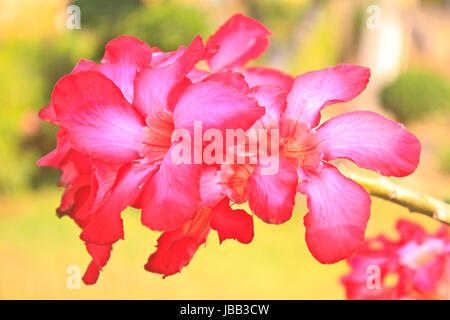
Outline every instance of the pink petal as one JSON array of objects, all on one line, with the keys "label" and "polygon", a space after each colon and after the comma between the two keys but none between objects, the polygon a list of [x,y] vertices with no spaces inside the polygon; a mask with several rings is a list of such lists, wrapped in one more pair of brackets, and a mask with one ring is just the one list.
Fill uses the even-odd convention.
[{"label": "pink petal", "polygon": [[427,237],[427,234],[424,228],[417,224],[409,221],[408,220],[400,219],[396,224],[396,228],[398,232],[400,235],[400,243],[404,244],[410,242],[410,241],[421,242]]},{"label": "pink petal", "polygon": [[90,174],[82,174],[76,176],[69,184],[63,194],[60,205],[57,209],[57,215],[61,217],[61,216],[68,215],[73,217],[76,213],[82,206],[87,199],[89,194]]},{"label": "pink petal", "polygon": [[187,164],[175,164],[172,160],[172,147],[168,152],[163,161],[159,169],[153,176],[143,191],[142,209],[141,222],[153,230],[165,231],[174,229],[180,227],[188,221],[192,219],[200,203],[200,166]]},{"label": "pink petal", "polygon": [[120,170],[114,186],[109,196],[105,198],[102,204],[92,215],[89,222],[82,232],[80,238],[84,241],[100,245],[112,244],[120,239],[124,239],[123,225],[121,217],[121,212],[128,206],[132,205],[138,196],[144,184],[154,172],[155,168],[150,166],[127,165]]},{"label": "pink petal", "polygon": [[68,75],[59,80],[54,89],[52,99],[59,124],[65,128],[70,137],[72,146],[82,152],[96,158],[115,163],[123,163],[139,158],[138,152],[142,149],[143,129],[144,125],[142,119],[123,97],[120,91],[113,82],[100,73],[93,71],[84,71],[72,75]]},{"label": "pink petal", "polygon": [[250,87],[254,87],[262,85],[275,85],[279,87],[284,91],[289,92],[293,85],[294,81],[293,77],[278,70],[266,67],[261,67],[250,67],[246,68],[242,71],[244,75],[246,80]]},{"label": "pink petal", "polygon": [[283,158],[278,158],[279,163],[279,167],[276,173],[271,175],[265,174],[262,170],[262,165],[260,164],[255,167],[255,171],[250,176],[246,186],[246,191],[248,194],[248,199],[250,208],[254,214],[267,223],[280,224],[290,219],[295,202],[296,189],[298,182],[298,176],[296,168]]},{"label": "pink petal", "polygon": [[265,115],[259,119],[253,127],[255,129],[265,128],[268,129],[272,128],[277,129],[280,127],[280,119],[286,105],[286,93],[280,90],[279,86],[271,85],[261,85],[255,87],[251,89],[250,95],[256,98],[259,105],[265,108]]},{"label": "pink petal", "polygon": [[216,73],[212,73],[202,81],[204,82],[211,81],[220,83],[228,85],[233,87],[238,91],[242,93],[248,93],[249,91],[249,86],[245,79],[245,78],[242,73],[236,72],[220,72]]},{"label": "pink petal", "polygon": [[224,71],[230,71],[238,69],[249,61],[257,58],[266,50],[269,45],[269,41],[268,36],[272,34],[266,27],[259,22],[253,19],[239,14],[233,16],[223,25],[208,39],[207,46],[208,47],[220,46],[218,50],[208,61],[209,67],[213,72]]},{"label": "pink petal", "polygon": [[320,263],[334,263],[347,258],[362,245],[367,222],[370,214],[371,199],[367,192],[358,184],[342,175],[334,166],[324,163],[321,172],[310,180],[301,181],[298,190],[308,196],[307,202],[309,210],[308,214],[304,217],[304,224],[306,228],[306,242],[311,253]]},{"label": "pink petal", "polygon": [[291,123],[285,136],[293,131],[297,122],[303,123],[312,128],[316,127],[319,123],[320,119],[320,111],[328,105],[351,100],[357,96],[365,89],[370,77],[370,69],[356,65],[350,65],[343,64],[333,67],[329,67],[321,70],[309,72],[301,75],[295,79],[293,87],[288,96],[285,116],[285,120]]},{"label": "pink petal", "polygon": [[417,288],[422,292],[431,293],[438,286],[442,276],[449,272],[449,269],[446,270],[446,259],[448,259],[444,255],[440,255],[432,261],[425,265],[417,269],[413,282],[416,288]]},{"label": "pink petal", "polygon": [[183,46],[179,46],[179,47],[176,51],[164,52],[158,48],[153,46],[152,51],[152,60],[150,64],[151,67],[161,67],[169,65],[175,62],[180,56],[184,54],[187,48],[187,47]]},{"label": "pink petal", "polygon": [[62,128],[56,133],[57,143],[57,147],[52,151],[37,161],[37,166],[47,166],[56,168],[60,168],[59,167],[61,163],[69,153],[71,149],[69,138],[66,132]]},{"label": "pink petal", "polygon": [[[181,128],[188,129],[192,134],[195,121],[201,123],[203,132],[211,128],[220,130],[240,128],[246,130],[252,126],[257,119],[264,115],[264,108],[260,107],[255,99],[250,97],[246,94],[248,89],[243,87],[235,81],[230,82],[230,78],[223,82],[219,82],[215,79],[209,80],[205,79],[203,82],[197,83],[190,86],[186,89],[179,99],[176,105],[173,113],[174,117],[175,128]],[[241,90],[237,90],[238,85]]]},{"label": "pink petal", "polygon": [[213,166],[203,166],[201,170],[200,183],[200,189],[201,207],[213,207],[217,205],[224,197],[223,190],[223,184],[225,181],[217,168]]},{"label": "pink petal", "polygon": [[49,103],[48,105],[42,108],[38,114],[38,117],[42,120],[52,123],[52,124],[56,124],[56,116],[52,103]]},{"label": "pink petal", "polygon": [[[40,119],[47,121],[53,124],[57,124],[56,121],[56,115],[52,104],[51,102],[41,110],[38,115]],[[71,73],[72,74],[82,71],[86,71],[91,69],[92,68],[96,65],[95,62],[89,60],[81,59],[80,59],[76,66],[73,69]]]},{"label": "pink petal", "polygon": [[206,240],[210,230],[210,221],[211,215],[209,209],[202,209],[197,212],[194,218],[183,226],[171,231],[164,232],[158,240],[157,250],[149,258],[145,268],[147,271],[161,274],[165,277],[181,271],[183,267],[187,266],[197,250]]},{"label": "pink petal", "polygon": [[71,73],[73,74],[78,72],[91,70],[96,64],[94,61],[92,61],[84,59],[80,59],[77,64],[73,69]]},{"label": "pink petal", "polygon": [[227,239],[234,239],[242,243],[247,244],[252,241],[254,234],[253,218],[245,211],[240,209],[234,210],[230,207],[229,199],[224,199],[212,209],[211,214],[212,215],[211,222],[211,228],[218,232],[220,242],[221,242]]},{"label": "pink petal", "polygon": [[73,216],[76,222],[83,228],[88,224],[93,214],[98,211],[103,204],[106,198],[110,194],[116,180],[120,167],[119,165],[111,165],[106,163],[102,163],[97,160],[92,160],[93,170],[93,174],[91,174],[90,187],[90,193],[88,198],[81,208]]},{"label": "pink petal", "polygon": [[169,96],[171,92],[185,77],[194,67],[197,62],[204,56],[204,47],[201,37],[196,37],[188,48],[182,50],[182,53],[173,63],[154,68],[145,68],[137,77],[135,83],[135,95],[133,103],[138,110],[146,117],[158,112],[163,109],[169,109]]},{"label": "pink petal", "polygon": [[152,53],[150,47],[144,42],[135,38],[127,36],[121,36],[108,42],[105,48],[105,53],[101,64],[96,66],[95,69],[105,75],[115,83],[117,87],[119,87],[126,99],[131,103],[133,101],[134,83],[133,85],[137,73],[145,66],[149,66],[152,58]]},{"label": "pink petal", "polygon": [[203,80],[210,75],[210,73],[206,71],[200,69],[194,68],[187,74],[187,77],[194,83],[199,82]]},{"label": "pink petal", "polygon": [[329,120],[317,129],[317,136],[319,141],[319,148],[324,154],[324,160],[331,160],[337,158],[346,158],[351,160],[359,166],[367,169],[374,170],[384,175],[401,177],[411,174],[416,168],[419,162],[421,146],[417,138],[402,126],[395,122],[387,119],[380,115],[369,111],[358,111],[340,115]]}]

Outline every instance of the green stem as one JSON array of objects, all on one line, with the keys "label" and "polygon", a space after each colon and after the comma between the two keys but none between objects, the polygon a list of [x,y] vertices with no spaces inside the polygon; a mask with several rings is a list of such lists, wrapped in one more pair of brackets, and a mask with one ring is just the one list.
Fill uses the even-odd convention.
[{"label": "green stem", "polygon": [[439,200],[421,192],[402,186],[396,184],[383,177],[374,177],[362,176],[342,165],[339,165],[339,171],[347,177],[363,186],[368,191],[370,195],[384,199],[398,204],[409,209],[411,212],[415,212],[423,214],[448,225],[450,225],[450,205],[443,201]]}]

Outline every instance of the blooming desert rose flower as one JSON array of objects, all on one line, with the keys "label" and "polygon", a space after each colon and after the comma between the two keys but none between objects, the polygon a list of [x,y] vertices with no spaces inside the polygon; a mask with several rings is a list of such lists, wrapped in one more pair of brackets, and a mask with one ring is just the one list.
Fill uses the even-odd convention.
[{"label": "blooming desert rose flower", "polygon": [[374,170],[384,175],[401,177],[412,173],[418,165],[420,150],[420,144],[416,137],[404,129],[404,127],[373,112],[363,111],[346,113],[331,119],[319,126],[321,109],[331,104],[351,100],[364,90],[369,79],[370,71],[366,68],[354,65],[338,65],[338,66],[304,74],[297,77],[284,102],[272,104],[259,100],[260,104],[266,106],[266,114],[262,120],[263,126],[270,116],[270,124],[280,127],[279,171],[274,175],[261,175],[262,163],[255,166],[234,166],[237,178],[230,178],[227,193],[234,202],[248,202],[252,212],[264,221],[277,224],[285,222],[291,217],[295,198],[296,190],[307,195],[309,212],[304,219],[308,247],[315,258],[322,263],[334,263],[347,257],[359,247],[364,239],[364,234],[370,211],[370,196],[360,185],[345,177],[332,165],[326,161],[338,158],[347,158],[363,168]]},{"label": "blooming desert rose flower", "polygon": [[[248,201],[252,213],[267,223],[282,223],[291,218],[296,191],[307,195],[310,212],[305,216],[306,240],[314,257],[322,263],[332,263],[346,258],[361,246],[370,209],[370,197],[362,187],[342,175],[327,161],[337,158],[347,158],[364,168],[375,170],[385,175],[404,176],[413,172],[419,161],[420,142],[400,125],[372,112],[356,112],[340,115],[319,126],[321,110],[328,105],[353,99],[366,87],[370,73],[367,68],[354,65],[343,65],[307,73],[294,78],[275,69],[264,67],[245,67],[247,62],[260,56],[268,48],[270,31],[255,20],[238,14],[230,18],[204,45],[201,37],[196,37],[188,47],[181,46],[174,52],[163,52],[131,37],[123,36],[108,42],[101,64],[82,59],[71,73],[60,79],[55,86],[50,104],[41,111],[40,117],[60,127],[56,149],[37,163],[55,167],[62,171],[60,186],[66,187],[58,213],[71,216],[82,229],[80,237],[85,243],[92,260],[83,278],[86,284],[96,283],[101,269],[107,264],[114,243],[124,237],[121,213],[128,206],[142,209],[141,223],[155,231],[163,231],[155,253],[150,256],[145,269],[167,276],[178,272],[189,263],[199,246],[205,242],[211,230],[217,230],[220,240],[234,239],[248,244],[253,239],[253,217],[243,210],[232,210],[230,200],[236,203]],[[245,163],[175,163],[174,154],[182,142],[175,137],[180,130],[195,134],[195,123],[201,123],[203,130],[214,129],[221,133],[239,128],[252,141],[256,129],[276,129],[269,139],[268,152],[245,153]],[[191,157],[207,148],[202,141],[189,152]],[[269,162],[279,166],[269,175],[265,170]],[[199,61],[206,61],[210,70],[202,70],[197,67]],[[258,144],[263,142],[259,137],[255,137]],[[222,151],[231,152],[227,146]]]},{"label": "blooming desert rose flower", "polygon": [[[350,273],[342,278],[342,282],[345,287],[348,299],[450,299],[450,235],[448,226],[443,226],[433,234],[427,233],[423,228],[416,224],[405,220],[399,220],[397,224],[397,230],[400,236],[398,240],[391,240],[382,235],[372,239],[368,239],[357,253],[347,260],[351,268]],[[379,286],[368,285],[370,273],[368,269],[374,266],[379,270]],[[394,278],[395,283],[389,283],[389,277]]]}]

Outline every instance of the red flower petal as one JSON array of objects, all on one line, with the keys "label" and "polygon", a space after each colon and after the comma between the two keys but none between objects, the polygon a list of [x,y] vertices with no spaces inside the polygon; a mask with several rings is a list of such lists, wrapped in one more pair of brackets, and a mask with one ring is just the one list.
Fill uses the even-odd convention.
[{"label": "red flower petal", "polygon": [[107,263],[110,257],[112,249],[112,245],[98,245],[86,243],[87,250],[91,256],[92,260],[82,278],[83,282],[87,285],[91,285],[96,283],[98,279],[101,270]]},{"label": "red flower petal", "polygon": [[105,48],[105,53],[101,63],[94,68],[105,75],[115,83],[117,87],[119,87],[126,99],[131,103],[133,100],[134,85],[133,84],[137,73],[145,66],[149,66],[152,58],[152,53],[150,47],[144,42],[135,38],[127,36],[121,36],[108,42]]},{"label": "red flower petal", "polygon": [[97,211],[93,213],[88,224],[81,233],[80,238],[87,242],[102,245],[111,244],[119,240],[124,238],[123,225],[121,217],[121,212],[128,206],[132,205],[138,196],[143,185],[149,178],[156,168],[149,166],[143,167],[131,165],[127,165],[119,171],[116,182],[109,196],[105,200]]},{"label": "red flower petal", "polygon": [[182,49],[182,52],[173,63],[155,68],[145,68],[137,77],[135,83],[135,95],[133,103],[143,116],[147,117],[164,109],[171,110],[169,103],[169,96],[172,91],[185,77],[194,67],[197,62],[204,56],[204,47],[201,37],[197,36],[192,42],[190,46],[186,49]]},{"label": "red flower petal", "polygon": [[119,89],[106,76],[94,71],[84,71],[72,75],[68,75],[59,80],[54,89],[52,99],[59,124],[65,128],[70,137],[71,145],[78,150],[95,158],[114,163],[124,163],[138,158],[138,151],[142,149],[143,130],[144,125],[140,116],[123,97]]},{"label": "red flower petal", "polygon": [[149,258],[145,268],[147,271],[161,274],[165,277],[181,271],[183,267],[187,266],[195,253],[202,244],[205,243],[210,230],[210,223],[211,215],[209,209],[202,209],[197,212],[194,218],[183,226],[174,230],[163,233],[158,240],[157,250]]},{"label": "red flower petal", "polygon": [[234,239],[242,243],[247,244],[252,241],[254,234],[253,218],[245,211],[240,209],[234,210],[229,206],[229,199],[224,199],[211,210],[211,228],[218,232],[220,242],[221,242],[227,239]]},{"label": "red flower petal", "polygon": [[200,203],[200,165],[176,164],[172,161],[172,154],[173,146],[163,160],[159,169],[153,176],[148,183],[143,192],[141,222],[153,230],[166,231],[178,228],[194,217],[195,212],[198,208]]},{"label": "red flower petal", "polygon": [[233,16],[223,25],[208,39],[207,48],[215,47],[219,44],[219,48],[215,54],[207,60],[211,70],[214,72],[223,71],[232,71],[238,69],[249,61],[257,58],[266,50],[269,45],[269,41],[268,36],[272,34],[266,27],[259,22],[249,17],[244,16],[240,13]]}]

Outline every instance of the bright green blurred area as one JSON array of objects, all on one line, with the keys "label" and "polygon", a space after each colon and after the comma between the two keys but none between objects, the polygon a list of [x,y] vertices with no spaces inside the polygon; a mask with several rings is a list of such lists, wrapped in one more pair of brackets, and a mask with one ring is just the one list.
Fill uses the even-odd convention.
[{"label": "bright green blurred area", "polygon": [[[262,21],[273,33],[270,50],[254,63],[279,68],[294,75],[340,63],[356,63],[372,67],[372,79],[367,90],[352,103],[335,106],[325,111],[325,117],[352,110],[373,110],[400,121],[408,120],[407,127],[419,137],[423,146],[422,162],[414,176],[396,181],[442,198],[450,198],[450,127],[448,82],[450,77],[450,42],[444,32],[450,20],[442,1],[377,1],[381,9],[382,25],[391,28],[386,31],[368,28],[368,20],[373,13],[366,11],[373,1],[241,0],[165,1],[75,0],[0,0],[0,257],[0,298],[272,298],[306,298],[313,299],[344,298],[343,289],[339,284],[339,278],[346,270],[345,261],[331,266],[322,265],[313,259],[306,247],[301,219],[306,211],[304,199],[300,197],[293,219],[280,226],[267,225],[256,219],[255,240],[249,245],[228,241],[219,246],[216,234],[211,234],[206,247],[201,248],[191,263],[181,274],[165,279],[145,271],[142,266],[154,248],[158,234],[140,226],[137,211],[129,210],[124,213],[126,240],[118,243],[97,285],[70,291],[66,286],[68,265],[79,265],[83,272],[89,261],[75,224],[67,218],[58,219],[54,213],[63,190],[54,188],[59,176],[58,170],[36,167],[35,161],[54,148],[56,127],[39,121],[36,113],[48,103],[55,82],[70,71],[80,58],[100,61],[106,42],[122,34],[134,36],[164,50],[174,50],[180,45],[187,45],[198,33],[205,39],[234,13],[241,12]],[[405,209],[374,199],[368,235],[384,232],[391,234],[397,217],[410,217]],[[81,10],[81,30],[66,29],[67,6],[77,4]],[[426,218],[414,217],[432,229],[438,224]],[[416,19],[405,19],[405,12]]]}]

